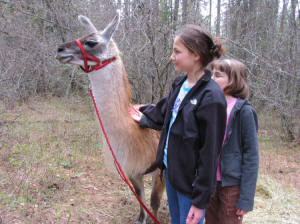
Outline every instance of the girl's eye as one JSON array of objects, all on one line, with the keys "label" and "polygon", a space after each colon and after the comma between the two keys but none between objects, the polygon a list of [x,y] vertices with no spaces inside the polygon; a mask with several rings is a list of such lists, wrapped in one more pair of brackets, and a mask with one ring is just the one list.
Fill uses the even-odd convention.
[{"label": "girl's eye", "polygon": [[92,48],[98,44],[98,42],[94,40],[89,40],[85,42],[85,45],[90,46],[88,47]]}]

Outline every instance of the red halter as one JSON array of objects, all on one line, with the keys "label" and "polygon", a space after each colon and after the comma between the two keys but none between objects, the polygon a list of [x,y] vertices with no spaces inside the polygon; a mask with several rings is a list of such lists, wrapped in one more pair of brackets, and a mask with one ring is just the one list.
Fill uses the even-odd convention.
[{"label": "red halter", "polygon": [[[101,62],[100,59],[97,58],[87,54],[84,49],[81,43],[77,38],[75,41],[79,47],[82,53],[84,62],[84,69],[81,65],[80,68],[87,73],[92,72],[90,71],[98,70],[104,67],[112,62],[116,60],[116,58],[115,57],[105,60]],[[88,66],[87,59],[88,61],[88,59],[97,63],[96,65],[92,66]]]}]

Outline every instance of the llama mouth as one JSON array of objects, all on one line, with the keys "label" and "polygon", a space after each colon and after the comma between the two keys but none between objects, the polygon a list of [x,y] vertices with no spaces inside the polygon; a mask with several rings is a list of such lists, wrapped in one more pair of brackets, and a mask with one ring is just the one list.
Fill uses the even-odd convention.
[{"label": "llama mouth", "polygon": [[57,61],[58,59],[60,63],[65,63],[63,64],[68,63],[74,58],[71,56],[61,56],[57,55],[56,57]]}]

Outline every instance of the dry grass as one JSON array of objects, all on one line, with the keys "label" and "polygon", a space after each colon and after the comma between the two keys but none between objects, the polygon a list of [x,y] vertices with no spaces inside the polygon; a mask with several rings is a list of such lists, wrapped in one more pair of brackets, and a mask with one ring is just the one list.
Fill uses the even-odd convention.
[{"label": "dry grass", "polygon": [[[137,217],[139,207],[137,202],[126,185],[116,176],[112,176],[103,163],[98,127],[94,114],[92,105],[89,99],[73,98],[67,103],[62,99],[54,98],[34,98],[25,105],[17,106],[11,110],[7,110],[0,104],[0,216],[5,224],[12,223],[123,223],[132,223]],[[299,156],[299,148],[284,143],[264,126],[260,135],[260,172],[255,203],[255,210],[247,215],[244,223],[299,223]],[[166,198],[165,194],[158,217],[162,223],[169,223]],[[148,199],[150,192],[150,178],[146,177],[146,191]]]}]

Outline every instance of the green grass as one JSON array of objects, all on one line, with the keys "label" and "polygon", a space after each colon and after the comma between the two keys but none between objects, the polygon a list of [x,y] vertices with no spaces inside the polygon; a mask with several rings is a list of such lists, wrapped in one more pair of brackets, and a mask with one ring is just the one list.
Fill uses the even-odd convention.
[{"label": "green grass", "polygon": [[[62,98],[33,98],[26,104],[7,109],[0,103],[0,215],[5,223],[117,223],[133,223],[137,217],[139,210],[138,203],[128,188],[119,177],[111,174],[104,164],[101,139],[99,133],[98,125],[90,99],[72,97],[67,103]],[[244,217],[244,223],[300,223],[299,206],[299,147],[283,142],[278,128],[279,122],[270,116],[265,115],[260,117],[261,129],[259,137],[260,153],[260,170],[255,201],[255,209]],[[166,196],[164,196],[158,219],[163,223],[169,223]],[[149,176],[146,176],[146,195],[149,200],[151,180]]]}]

